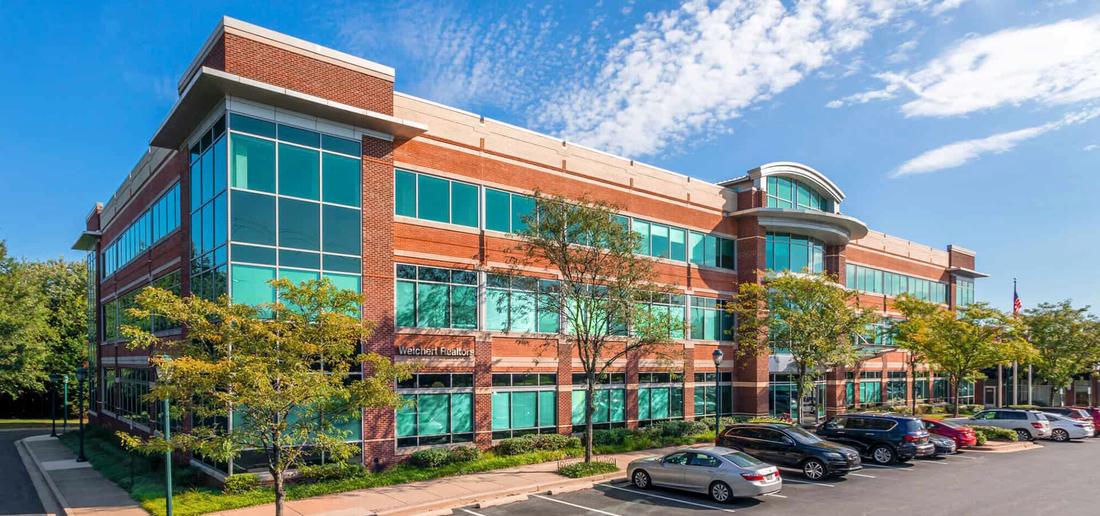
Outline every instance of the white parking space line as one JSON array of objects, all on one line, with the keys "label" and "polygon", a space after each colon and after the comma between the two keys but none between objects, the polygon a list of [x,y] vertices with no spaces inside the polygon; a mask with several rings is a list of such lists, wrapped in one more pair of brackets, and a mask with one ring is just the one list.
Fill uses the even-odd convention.
[{"label": "white parking space line", "polygon": [[904,468],[889,466],[884,466],[869,464],[865,464],[862,466],[872,468],[892,470],[898,471],[913,472],[913,469],[909,468]]},{"label": "white parking space line", "polygon": [[941,459],[938,460],[927,460],[918,462],[914,462],[914,464],[929,464],[944,465],[948,465],[952,463]]},{"label": "white parking space line", "polygon": [[671,501],[687,505],[701,507],[724,512],[732,513],[736,512],[732,509],[724,508],[716,506],[670,497],[663,496],[631,489],[618,487],[607,484],[601,484],[598,486],[622,491],[626,491],[635,494],[660,499]]},{"label": "white parking space line", "polygon": [[555,499],[540,495],[533,495],[534,497],[545,500],[581,509],[588,511],[606,515],[607,516],[620,516],[620,515],[613,513],[608,512],[597,509],[584,506],[560,500]]},{"label": "white parking space line", "polygon": [[959,455],[955,455],[951,457],[954,459],[956,458],[960,459],[973,460],[978,460],[976,459],[978,458],[974,457]]},{"label": "white parking space line", "polygon": [[462,508],[460,510],[471,515],[476,516],[485,516],[485,515],[466,509]]},{"label": "white parking space line", "polygon": [[801,480],[787,479],[785,477],[784,482],[789,482],[799,484],[803,484],[814,485],[833,488],[836,485],[830,484],[817,482],[803,481]]},{"label": "white parking space line", "polygon": [[869,478],[873,479],[878,477],[876,477],[871,475],[856,473],[849,473],[849,475],[854,476],[865,478]]},{"label": "white parking space line", "polygon": [[767,496],[774,497],[778,498],[785,499],[787,498],[787,496],[774,493],[768,493],[764,495]]}]

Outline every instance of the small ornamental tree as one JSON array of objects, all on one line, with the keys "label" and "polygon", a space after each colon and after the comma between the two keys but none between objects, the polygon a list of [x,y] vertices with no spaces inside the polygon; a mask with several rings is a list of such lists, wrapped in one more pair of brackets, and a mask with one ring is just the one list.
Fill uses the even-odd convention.
[{"label": "small ornamental tree", "polygon": [[1035,347],[1036,353],[1032,363],[1041,377],[1051,384],[1048,404],[1053,406],[1055,392],[1070,386],[1076,375],[1092,371],[1100,359],[1100,337],[1095,330],[1097,326],[1096,319],[1088,314],[1088,307],[1075,308],[1068,299],[1057,303],[1043,303],[1034,308],[1025,310],[1022,321],[1026,326],[1030,343]]},{"label": "small ornamental tree", "polygon": [[[357,444],[346,443],[347,432],[340,429],[340,424],[356,420],[360,408],[396,407],[402,402],[394,390],[396,381],[409,377],[411,371],[376,354],[360,354],[360,344],[372,334],[373,325],[359,320],[360,298],[355,292],[338,289],[327,279],[306,281],[298,284],[283,279],[270,282],[279,292],[279,302],[256,307],[191,297],[181,298],[166,290],[149,288],[137,296],[137,307],[128,311],[134,320],[146,320],[153,314],[179,323],[186,331],[186,340],[166,343],[146,330],[134,327],[122,328],[130,347],[148,350],[159,375],[149,394],[150,400],[169,400],[180,412],[192,415],[193,427],[188,433],[173,432],[169,442],[158,436],[145,439],[121,434],[126,445],[145,452],[187,451],[219,461],[230,461],[245,450],[261,450],[274,481],[276,515],[283,514],[286,472],[303,464],[307,457],[322,453],[334,460],[345,460],[357,451]],[[349,381],[349,375],[366,365],[362,380]],[[173,358],[157,358],[161,352],[170,352]]]},{"label": "small ornamental tree", "polygon": [[571,200],[535,192],[535,211],[522,218],[521,229],[514,228],[520,240],[513,250],[517,256],[512,265],[517,269],[534,267],[554,270],[560,275],[555,291],[540,294],[540,302],[545,312],[562,316],[562,332],[577,354],[585,375],[585,462],[590,462],[593,454],[593,419],[597,379],[617,360],[633,353],[645,353],[657,356],[666,355],[673,335],[682,331],[683,321],[667,314],[649,310],[646,304],[654,293],[668,290],[654,282],[653,261],[637,253],[639,238],[625,223],[625,218],[617,215],[615,207],[607,203],[587,199]]},{"label": "small ornamental tree", "polygon": [[855,307],[855,292],[842,288],[833,276],[825,274],[796,274],[784,272],[769,278],[763,283],[739,283],[735,302],[730,305],[738,320],[738,355],[744,357],[757,355],[770,339],[777,346],[788,350],[796,370],[796,394],[799,405],[798,422],[802,423],[802,401],[817,380],[828,368],[853,365],[859,360],[860,352],[853,336],[863,333],[875,319],[873,312]]},{"label": "small ornamental tree", "polygon": [[[899,348],[907,352],[910,373],[915,381],[916,375],[916,369],[919,364],[925,363],[930,348],[935,341],[930,322],[939,312],[945,312],[938,305],[915,297],[908,294],[902,294],[895,299],[894,306],[906,318],[894,324],[895,336],[895,341]],[[917,415],[916,396],[914,392],[911,398],[911,404],[912,414]]]},{"label": "small ornamental tree", "polygon": [[912,319],[914,325],[922,325],[928,334],[924,357],[930,365],[947,376],[955,417],[959,415],[959,386],[962,381],[982,379],[981,370],[1014,361],[1026,362],[1034,358],[1035,350],[1024,338],[1023,328],[1018,320],[983,303],[974,303],[955,312],[939,309],[931,313],[917,313]]}]

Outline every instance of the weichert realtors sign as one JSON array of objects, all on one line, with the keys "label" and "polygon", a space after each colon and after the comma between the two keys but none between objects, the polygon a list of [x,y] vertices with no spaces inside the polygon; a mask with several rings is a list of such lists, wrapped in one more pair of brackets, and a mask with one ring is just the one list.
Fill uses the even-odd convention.
[{"label": "weichert realtors sign", "polygon": [[469,357],[473,356],[473,349],[436,347],[413,347],[399,346],[397,354],[403,356],[447,357]]}]

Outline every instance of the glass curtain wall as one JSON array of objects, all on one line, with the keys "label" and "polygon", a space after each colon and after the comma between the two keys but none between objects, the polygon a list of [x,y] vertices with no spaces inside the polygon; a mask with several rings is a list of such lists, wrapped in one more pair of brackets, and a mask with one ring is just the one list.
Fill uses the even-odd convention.
[{"label": "glass curtain wall", "polygon": [[491,399],[493,440],[538,433],[557,433],[557,375],[552,373],[499,373],[492,375],[493,390]]},{"label": "glass curtain wall", "polygon": [[[625,426],[625,373],[605,373],[598,378],[595,392],[594,407],[592,422],[596,428],[611,428]],[[571,395],[571,419],[575,431],[583,431],[586,422],[585,407],[587,396],[585,374],[573,374],[573,389]]]},{"label": "glass curtain wall", "polygon": [[717,410],[722,416],[732,414],[732,373],[723,371],[719,376],[718,386],[715,385],[715,372],[704,373],[696,372],[694,376],[694,411],[697,419],[707,416],[713,416]]},{"label": "glass curtain wall", "polygon": [[672,419],[682,419],[684,406],[683,393],[683,374],[675,372],[643,372],[639,374],[638,405],[638,417],[641,426],[645,426],[657,421]]},{"label": "glass curtain wall", "polygon": [[823,242],[814,238],[786,233],[777,233],[767,232],[766,237],[766,270],[778,272],[785,271],[819,273],[824,272],[825,268],[824,264],[825,246]]},{"label": "glass curtain wall", "polygon": [[399,383],[397,391],[408,404],[397,409],[396,418],[397,447],[404,447],[473,442],[473,374],[423,373]]},{"label": "glass curtain wall", "polygon": [[[797,392],[797,376],[789,374],[772,373],[769,388],[769,407],[770,413],[773,417],[786,418],[793,420],[797,419],[799,407]],[[812,392],[806,393],[806,397],[813,403],[818,418],[824,418],[826,413],[825,381],[816,381]]]}]

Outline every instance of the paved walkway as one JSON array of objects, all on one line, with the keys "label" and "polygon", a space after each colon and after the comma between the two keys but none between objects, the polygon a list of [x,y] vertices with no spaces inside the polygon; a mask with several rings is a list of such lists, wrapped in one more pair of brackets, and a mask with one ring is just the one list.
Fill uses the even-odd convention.
[{"label": "paved walkway", "polygon": [[29,458],[27,466],[29,474],[42,480],[43,488],[36,485],[44,505],[55,503],[65,515],[94,514],[107,514],[125,516],[134,516],[147,514],[124,490],[95,471],[88,462],[76,462],[76,455],[66,446],[48,435],[36,435],[19,441],[19,445]]},{"label": "paved walkway", "polygon": [[[559,462],[545,463],[400,485],[346,492],[287,502],[285,509],[288,514],[339,516],[378,514],[386,515],[423,514],[493,500],[501,500],[509,497],[557,490],[580,489],[588,487],[595,481],[622,476],[622,472],[584,479],[570,479],[556,474]],[[602,460],[614,460],[621,470],[635,458],[661,454],[682,447],[674,447],[598,457]],[[223,516],[267,516],[274,513],[273,505],[269,504],[218,513]]]}]

